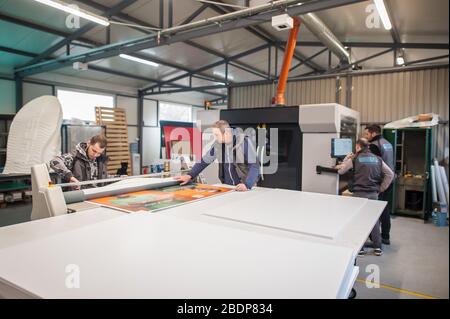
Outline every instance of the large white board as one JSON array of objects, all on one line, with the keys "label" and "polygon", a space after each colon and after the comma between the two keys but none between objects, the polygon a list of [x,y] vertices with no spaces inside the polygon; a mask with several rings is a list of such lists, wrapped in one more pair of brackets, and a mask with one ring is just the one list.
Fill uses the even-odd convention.
[{"label": "large white board", "polygon": [[231,210],[229,205],[217,207],[204,215],[215,217],[268,227],[319,237],[330,239],[334,239],[340,232],[361,210],[368,201],[367,199],[356,198],[292,191],[276,189],[271,191],[270,195],[273,200],[267,200],[267,194],[262,193],[242,200]]},{"label": "large white board", "polygon": [[[0,250],[0,291],[6,294],[21,291],[36,297],[53,298],[208,298],[339,298],[349,284],[345,279],[355,269],[353,265],[354,258],[353,249],[317,243],[289,239],[189,221],[161,214],[131,214],[74,230]],[[71,275],[77,275],[77,268],[79,276],[79,287],[71,285],[77,282]]]}]

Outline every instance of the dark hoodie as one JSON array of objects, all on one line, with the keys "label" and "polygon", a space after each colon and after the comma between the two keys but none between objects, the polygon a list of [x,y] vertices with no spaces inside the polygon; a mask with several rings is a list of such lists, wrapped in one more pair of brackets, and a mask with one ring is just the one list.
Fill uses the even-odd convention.
[{"label": "dark hoodie", "polygon": [[101,179],[105,179],[108,177],[107,172],[107,158],[105,154],[103,154],[95,160],[90,160],[87,155],[88,144],[84,142],[77,145],[75,150],[70,153],[64,154],[56,157],[50,162],[50,166],[61,178],[63,182],[69,182],[70,178],[74,177],[80,181],[84,181]]}]

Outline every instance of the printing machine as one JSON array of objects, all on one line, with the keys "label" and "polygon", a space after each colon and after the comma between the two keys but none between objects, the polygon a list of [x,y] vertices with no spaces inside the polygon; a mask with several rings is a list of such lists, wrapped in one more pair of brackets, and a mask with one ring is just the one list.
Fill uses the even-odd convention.
[{"label": "printing machine", "polygon": [[[283,107],[254,108],[244,109],[229,109],[218,111],[202,111],[197,113],[197,117],[203,128],[219,119],[228,121],[232,127],[245,129],[254,128],[260,134],[267,136],[265,145],[258,145],[258,158],[260,159],[262,176],[258,186],[264,187],[315,192],[330,194],[339,194],[346,184],[346,177],[340,177],[336,174],[317,174],[316,166],[333,167],[337,162],[331,155],[331,144],[333,138],[350,138],[354,145],[359,133],[360,121],[360,116],[358,112],[338,104],[331,103]],[[271,161],[264,163],[266,158],[272,156],[277,156],[278,168],[274,174],[266,174],[266,170]],[[270,146],[271,129],[278,129],[278,153]],[[207,174],[207,180],[218,174],[209,170]]]}]

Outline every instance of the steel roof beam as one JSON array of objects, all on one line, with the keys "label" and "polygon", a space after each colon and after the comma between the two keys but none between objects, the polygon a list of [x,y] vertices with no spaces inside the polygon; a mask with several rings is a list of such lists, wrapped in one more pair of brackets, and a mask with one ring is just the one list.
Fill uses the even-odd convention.
[{"label": "steel roof beam", "polygon": [[[352,42],[346,41],[348,42],[342,42],[344,46],[356,48],[390,48],[397,49],[401,48],[410,49],[418,49],[449,50],[449,43],[403,43],[381,42]],[[325,47],[321,42],[313,41],[299,41],[296,43],[300,46],[313,47]],[[281,42],[279,43],[285,44],[285,42]]]},{"label": "steel roof beam", "polygon": [[[225,89],[229,86],[225,85],[211,85],[211,86],[191,87],[192,88],[189,87],[171,90],[165,90],[167,91],[160,90],[152,92],[149,92],[145,93],[145,96],[156,95],[164,94],[181,93],[188,92],[196,90],[204,90],[221,89]],[[212,94],[214,93],[210,93],[208,94]],[[222,95],[222,97],[226,97],[224,96]]]},{"label": "steel roof beam", "polygon": [[386,50],[384,50],[375,54],[371,55],[367,57],[354,62],[352,64],[339,67],[335,69],[330,70],[329,74],[330,73],[333,73],[340,72],[340,71],[355,67],[356,66],[359,64],[373,59],[386,54],[393,51],[393,50],[394,49],[390,48]]},{"label": "steel roof beam", "polygon": [[[246,30],[266,42],[271,44],[280,50],[284,51],[284,49],[280,42],[273,39],[272,36],[260,27],[256,26],[247,27]],[[221,14],[232,12],[237,10],[229,8],[225,9],[216,5],[211,5],[212,8],[217,12]],[[307,58],[295,51],[294,56],[298,61],[303,62],[307,60]],[[308,66],[313,69],[317,71],[324,70],[319,65],[312,63],[307,62]],[[217,2],[222,2],[221,0]]]},{"label": "steel roof beam", "polygon": [[290,72],[296,69],[302,65],[303,65],[307,62],[308,62],[313,59],[325,52],[328,51],[328,48],[326,48],[309,57],[304,61],[299,63],[290,69]]},{"label": "steel roof beam", "polygon": [[17,69],[16,71],[21,77],[39,73],[46,72],[61,68],[76,62],[88,62],[111,57],[116,56],[121,53],[131,53],[159,46],[182,42],[196,38],[247,27],[270,21],[273,15],[285,12],[292,15],[296,15],[323,10],[345,5],[361,2],[366,0],[317,0],[298,5],[294,5],[287,8],[278,8],[258,14],[253,17],[242,18],[238,19],[225,21],[220,24],[211,24],[200,27],[193,27],[184,31],[169,33],[160,38],[154,35],[150,35],[139,38],[97,48],[84,53],[59,58],[53,61],[39,63],[35,65],[24,68]]},{"label": "steel roof beam", "polygon": [[[12,17],[0,14],[0,19],[11,23],[27,27],[51,34],[58,35],[56,36],[67,37],[71,35],[68,33],[49,28]],[[181,71],[190,72],[191,70],[179,65],[174,64],[157,58],[142,54],[133,53],[129,55],[131,55],[169,67],[176,69]],[[77,42],[70,43],[75,46],[79,46],[87,48],[91,48],[100,47],[105,44],[100,43],[84,38],[80,37],[78,41],[82,41],[87,44],[81,44]],[[211,77],[211,81],[216,81],[220,83],[221,79],[215,77]]]},{"label": "steel roof beam", "polygon": [[[197,73],[202,72],[207,70],[227,63],[236,59],[242,58],[243,57],[260,51],[265,49],[270,46],[268,44],[264,44],[264,45],[245,51],[234,56],[230,57],[226,60],[219,61],[211,64],[207,65],[195,70],[194,73]],[[172,82],[180,80],[187,77],[193,74],[190,74],[186,73],[186,74],[181,75],[165,81],[162,83],[165,84],[172,83]],[[149,90],[157,88],[155,86],[151,86],[143,89],[142,91],[145,92]]]},{"label": "steel roof beam", "polygon": [[[51,56],[55,52],[61,48],[67,45],[72,41],[78,38],[87,32],[99,25],[93,22],[90,22],[85,25],[76,31],[72,33],[67,37],[55,44],[40,54],[25,65],[26,66],[34,64]],[[105,11],[101,15],[101,16],[109,18],[113,15],[117,13],[136,2],[138,0],[122,0],[121,2]]]},{"label": "steel roof beam", "polygon": [[447,55],[443,55],[429,58],[422,59],[411,61],[407,63],[405,63],[405,66],[407,66],[415,64],[429,62],[442,59],[449,58],[449,57],[448,53]]},{"label": "steel roof beam", "polygon": [[[156,83],[158,84],[162,83],[162,81],[129,73],[111,69],[94,65],[89,65],[88,69],[95,71],[109,74],[143,81]],[[28,57],[33,58],[37,57],[38,54],[21,50],[16,49],[3,46],[0,46],[0,51],[14,54]],[[213,95],[223,98],[225,96],[220,94],[214,93],[199,89],[194,88],[190,88],[191,89],[191,90]],[[177,84],[171,84],[175,87],[180,88],[189,88],[189,87]],[[52,59],[50,58],[46,58],[47,60]]]},{"label": "steel roof beam", "polygon": [[[203,51],[209,54],[219,57],[223,59],[227,59],[228,57],[220,52],[188,40],[183,42],[188,45]],[[159,28],[156,26],[148,23],[123,13],[117,13],[114,17],[121,19],[119,20],[135,23],[135,24],[152,28]],[[179,24],[186,24],[191,22],[202,13],[211,5],[208,4],[204,4],[187,18]],[[92,7],[98,10],[102,10],[103,11],[107,9],[107,7],[92,1],[93,0],[76,0],[79,2]],[[153,33],[138,27],[129,27],[131,28],[145,34],[151,34]],[[257,72],[262,72],[242,62],[235,62],[242,66],[248,68],[253,69]]]}]

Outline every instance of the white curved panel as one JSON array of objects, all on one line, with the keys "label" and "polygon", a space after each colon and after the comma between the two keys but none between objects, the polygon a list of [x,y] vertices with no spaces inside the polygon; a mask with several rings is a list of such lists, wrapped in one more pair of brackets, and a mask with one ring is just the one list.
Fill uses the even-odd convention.
[{"label": "white curved panel", "polygon": [[9,134],[7,149],[7,158],[3,174],[30,174],[31,166],[38,164],[49,162],[60,150],[60,131],[62,120],[62,108],[57,98],[53,96],[42,96],[27,103],[17,114],[12,122]]}]

